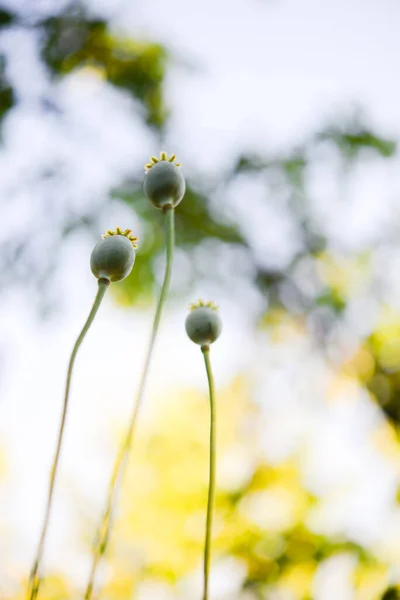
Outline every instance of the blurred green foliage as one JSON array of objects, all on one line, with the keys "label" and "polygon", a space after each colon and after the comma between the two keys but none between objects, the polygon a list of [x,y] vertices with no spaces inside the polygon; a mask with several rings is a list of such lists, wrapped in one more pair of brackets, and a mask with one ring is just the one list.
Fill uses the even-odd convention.
[{"label": "blurred green foliage", "polygon": [[382,597],[382,600],[400,600],[400,593],[398,589],[398,588],[391,587],[386,590]]},{"label": "blurred green foliage", "polygon": [[147,123],[158,128],[162,126],[167,115],[163,98],[163,84],[165,73],[167,54],[164,48],[158,44],[134,41],[130,39],[119,39],[111,34],[105,21],[88,19],[83,12],[71,12],[47,19],[42,24],[45,35],[42,52],[43,59],[55,75],[61,76],[69,73],[75,69],[87,66],[98,69],[111,84],[123,89],[141,101],[146,111]]},{"label": "blurred green foliage", "polygon": [[[0,124],[4,115],[13,105],[15,101],[13,90],[6,76],[6,57],[3,52],[0,56]],[[0,7],[0,33],[2,28],[9,26],[14,22],[14,16],[11,12]]]},{"label": "blurred green foliage", "polygon": [[0,122],[4,115],[13,105],[15,101],[13,90],[7,79],[5,72],[5,56],[0,56]]},{"label": "blurred green foliage", "polygon": [[337,127],[331,127],[320,135],[321,140],[327,139],[332,141],[338,146],[345,156],[351,159],[358,157],[361,151],[370,150],[385,158],[393,157],[397,149],[397,145],[394,140],[382,138],[373,132],[366,129],[362,126],[357,127],[350,127],[347,131]]},{"label": "blurred green foliage", "polygon": [[[78,3],[73,2],[56,15],[45,18],[38,18],[29,12],[34,10],[34,6],[26,6],[27,16],[20,12],[0,7],[0,29],[6,29],[14,26],[32,28],[32,23],[41,35],[41,53],[44,62],[53,74],[60,77],[76,69],[90,66],[99,70],[110,83],[125,90],[143,104],[148,125],[161,128],[168,114],[164,103],[163,86],[167,61],[167,52],[162,46],[156,43],[122,39],[111,34],[106,20],[90,18],[88,11]],[[4,66],[0,70],[0,118],[14,105],[15,99],[12,88],[4,81]],[[4,53],[2,57],[2,65],[5,60]]]},{"label": "blurred green foliage", "polygon": [[369,390],[377,400],[383,409],[385,413],[397,427],[400,425],[400,315],[390,313],[382,318],[381,322],[371,336],[366,341],[365,346],[365,350],[370,353],[373,361],[373,367],[370,371],[366,383]]}]

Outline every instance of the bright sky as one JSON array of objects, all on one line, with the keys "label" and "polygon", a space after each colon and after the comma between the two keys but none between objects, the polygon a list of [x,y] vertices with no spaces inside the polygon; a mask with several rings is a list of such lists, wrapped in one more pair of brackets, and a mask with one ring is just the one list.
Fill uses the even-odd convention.
[{"label": "bright sky", "polygon": [[[193,3],[178,1],[133,3],[129,0],[89,0],[92,9],[110,15],[116,31],[162,41],[172,49],[174,64],[168,79],[168,99],[174,109],[167,144],[191,170],[209,173],[228,164],[239,148],[274,148],[292,145],[337,113],[347,113],[352,106],[363,106],[371,122],[390,135],[400,135],[400,82],[398,74],[400,6],[396,0],[339,0],[323,3],[318,0],[240,0]],[[253,365],[261,401],[266,405],[265,451],[274,460],[294,450],[307,433],[311,450],[319,448],[304,469],[308,484],[328,497],[324,513],[315,516],[328,527],[343,529],[366,541],[398,536],[399,517],[391,514],[391,494],[397,483],[396,469],[383,461],[367,441],[377,418],[358,390],[344,388],[344,399],[355,396],[353,405],[344,402],[323,410],[319,402],[326,392],[317,382],[309,389],[316,358],[304,340],[274,357],[266,347],[261,355],[257,340],[250,337],[251,319],[246,308],[219,296],[225,327],[224,334],[213,350],[215,375],[219,386],[228,383],[232,375]],[[77,237],[64,254],[58,284],[68,290],[67,313],[45,325],[38,323],[23,298],[16,294],[0,300],[0,335],[10,347],[1,381],[0,435],[8,456],[7,473],[0,500],[0,555],[12,574],[21,563],[28,569],[42,516],[49,468],[60,412],[68,354],[92,302],[96,284],[83,257],[91,252],[86,241]],[[10,55],[10,70],[23,101],[5,123],[5,147],[0,156],[0,193],[9,198],[11,191],[29,208],[44,190],[25,186],[20,173],[37,173],[51,156],[67,161],[66,190],[47,189],[48,194],[74,195],[77,201],[93,202],[158,148],[133,114],[130,103],[89,76],[71,76],[52,92],[67,114],[62,123],[35,112],[35,100],[50,84],[38,65],[33,37],[21,31],[0,41]],[[152,317],[119,310],[107,298],[78,358],[62,463],[61,487],[69,486],[69,496],[58,495],[47,555],[49,565],[59,565],[62,556],[66,570],[73,564],[79,578],[86,574],[86,562],[79,573],[76,557],[71,559],[74,534],[64,518],[71,513],[74,498],[85,498],[89,506],[99,511],[115,447],[115,432],[129,413]],[[169,386],[199,386],[205,390],[203,367],[198,350],[186,340],[183,324],[187,302],[185,298],[180,306],[168,307],[154,360],[148,402]],[[350,599],[345,583],[349,566],[345,562],[332,571],[327,568],[319,576],[315,600]],[[400,182],[383,170],[369,178],[367,204],[373,207]],[[351,494],[333,506],[329,490],[340,482],[353,481]],[[8,228],[19,224],[10,202],[3,220]],[[129,216],[112,207],[107,215],[111,221]],[[368,213],[367,233],[376,216],[376,208]],[[212,296],[213,288],[198,290],[201,296]],[[298,418],[285,419],[289,407]],[[296,395],[287,383],[295,382]],[[40,3],[44,10],[51,2]]]}]

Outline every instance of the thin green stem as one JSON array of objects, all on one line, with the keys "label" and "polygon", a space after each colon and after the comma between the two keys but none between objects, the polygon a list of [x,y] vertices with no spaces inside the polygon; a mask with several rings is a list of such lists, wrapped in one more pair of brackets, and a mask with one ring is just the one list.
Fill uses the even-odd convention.
[{"label": "thin green stem", "polygon": [[202,346],[202,350],[204,358],[207,375],[209,389],[210,409],[210,427],[209,450],[209,481],[205,540],[204,553],[204,577],[203,600],[208,600],[209,579],[211,547],[213,512],[215,494],[216,452],[216,411],[215,400],[214,383],[209,354],[209,346]]},{"label": "thin green stem", "polygon": [[157,305],[151,333],[138,390],[129,424],[114,465],[108,489],[105,509],[95,539],[92,564],[88,583],[86,589],[84,599],[90,600],[92,596],[97,568],[99,563],[107,548],[110,532],[113,508],[118,485],[121,486],[125,472],[139,411],[142,403],[153,351],[158,332],[163,307],[167,297],[171,278],[175,241],[174,210],[171,206],[165,209],[166,215],[166,263],[163,283]]},{"label": "thin green stem", "polygon": [[29,600],[35,600],[39,594],[40,579],[39,572],[51,513],[55,484],[61,449],[67,414],[72,374],[76,356],[81,345],[96,315],[106,291],[109,285],[109,281],[101,278],[98,282],[98,288],[94,302],[88,317],[74,345],[70,358],[67,374],[62,415],[58,435],[56,449],[51,470],[48,492],[46,508],[39,541],[35,558],[31,572],[29,582],[28,596]]}]

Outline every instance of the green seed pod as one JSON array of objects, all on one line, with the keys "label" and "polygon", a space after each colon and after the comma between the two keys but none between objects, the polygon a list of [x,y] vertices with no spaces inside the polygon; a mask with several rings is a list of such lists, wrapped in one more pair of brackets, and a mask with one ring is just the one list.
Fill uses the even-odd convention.
[{"label": "green seed pod", "polygon": [[186,322],[186,332],[190,339],[201,346],[207,346],[215,341],[219,336],[222,330],[222,322],[216,306],[211,302],[204,302],[200,300],[198,303],[191,305],[191,311],[187,317]]},{"label": "green seed pod", "polygon": [[177,206],[181,201],[185,192],[185,181],[180,169],[179,163],[174,163],[175,155],[172,155],[169,159],[165,152],[161,152],[160,159],[152,156],[151,162],[146,165],[146,173],[144,183],[144,193],[154,206],[160,209]]},{"label": "green seed pod", "polygon": [[123,231],[117,227],[116,231],[108,231],[103,237],[104,239],[97,244],[91,253],[90,264],[93,275],[98,279],[104,279],[113,282],[117,282],[126,278],[130,273],[133,267],[135,259],[135,251],[137,238],[133,237],[130,230]]}]

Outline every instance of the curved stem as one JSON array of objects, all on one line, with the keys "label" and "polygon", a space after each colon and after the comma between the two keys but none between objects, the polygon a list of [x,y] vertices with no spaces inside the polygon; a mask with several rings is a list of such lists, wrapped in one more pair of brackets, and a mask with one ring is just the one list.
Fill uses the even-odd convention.
[{"label": "curved stem", "polygon": [[98,282],[98,288],[94,302],[88,317],[74,345],[70,358],[67,374],[62,414],[57,441],[56,449],[50,474],[50,478],[48,492],[46,508],[40,537],[35,558],[31,572],[29,582],[28,599],[33,600],[38,596],[40,582],[39,571],[45,543],[50,517],[56,478],[65,426],[67,414],[69,399],[71,381],[74,364],[77,353],[94,319],[99,308],[105,293],[109,285],[109,281],[101,278]]},{"label": "curved stem", "polygon": [[169,289],[171,277],[175,240],[174,210],[171,206],[165,209],[166,217],[166,265],[163,283],[157,305],[151,333],[138,390],[132,414],[125,437],[120,447],[113,469],[108,489],[105,509],[95,539],[92,564],[88,583],[86,589],[84,599],[91,600],[97,568],[101,558],[105,553],[109,538],[113,506],[118,484],[122,484],[137,419],[142,402],[153,351],[157,336],[163,308]]},{"label": "curved stem", "polygon": [[209,389],[210,409],[210,427],[209,450],[209,482],[205,540],[204,555],[204,577],[203,600],[208,600],[209,577],[211,548],[212,528],[214,500],[215,496],[216,449],[216,411],[215,400],[214,383],[209,354],[209,346],[202,346],[202,350],[204,358],[207,375]]}]

